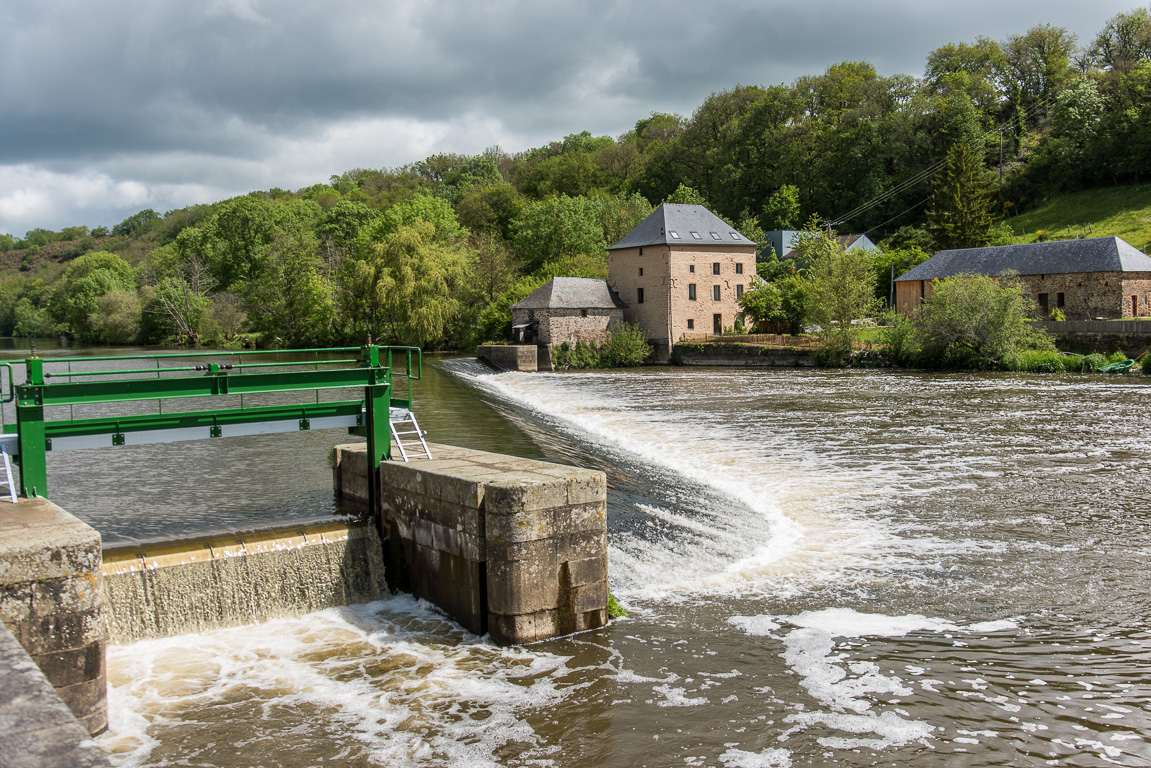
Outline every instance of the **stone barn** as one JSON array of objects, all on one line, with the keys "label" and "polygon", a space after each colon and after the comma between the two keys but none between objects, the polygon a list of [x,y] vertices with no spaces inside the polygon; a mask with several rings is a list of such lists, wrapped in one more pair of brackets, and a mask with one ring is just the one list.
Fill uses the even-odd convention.
[{"label": "stone barn", "polygon": [[932,296],[932,282],[963,274],[975,274],[995,277],[1014,272],[1023,283],[1025,292],[1035,301],[1037,315],[1046,319],[1054,308],[1060,309],[1067,320],[1114,319],[1126,317],[1151,316],[1151,258],[1118,237],[1097,238],[941,251],[896,279],[896,307],[904,316],[913,313],[923,300]]},{"label": "stone barn", "polygon": [[517,343],[555,346],[567,342],[574,344],[579,341],[598,345],[607,340],[609,329],[616,323],[623,320],[625,305],[603,280],[572,277],[555,277],[522,300],[511,307],[514,338]]}]

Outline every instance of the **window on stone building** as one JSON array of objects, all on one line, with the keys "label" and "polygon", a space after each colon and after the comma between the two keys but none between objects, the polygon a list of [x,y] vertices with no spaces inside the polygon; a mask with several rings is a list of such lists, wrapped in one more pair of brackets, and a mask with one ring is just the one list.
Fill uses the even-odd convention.
[{"label": "window on stone building", "polygon": [[1061,308],[1065,306],[1065,294],[1059,291],[1056,298],[1056,306]]},{"label": "window on stone building", "polygon": [[720,275],[720,262],[715,262],[712,266],[713,275]]},{"label": "window on stone building", "polygon": [[639,248],[638,254],[639,256],[643,256],[643,247]]},{"label": "window on stone building", "polygon": [[722,239],[720,235],[716,232],[712,231],[710,233],[713,238],[713,239],[718,241]]},{"label": "window on stone building", "polygon": [[722,334],[723,330],[722,315],[717,313],[713,315],[713,329],[714,333],[718,334]]},{"label": "window on stone building", "polygon": [[639,267],[638,270],[638,274],[641,278],[643,276],[644,272],[643,267]]},{"label": "window on stone building", "polygon": [[721,299],[721,288],[718,284],[713,287],[713,300],[718,301]]},{"label": "window on stone building", "polygon": [[702,237],[699,232],[693,231],[691,231],[691,235],[692,235],[694,239],[700,240],[703,238]]},{"label": "window on stone building", "polygon": [[689,330],[693,330],[694,328],[694,320],[692,319],[687,319],[687,329]]},{"label": "window on stone building", "polygon": [[1138,299],[1137,295],[1131,295],[1131,300],[1132,310],[1131,314],[1134,318],[1139,316],[1138,305]]},{"label": "window on stone building", "polygon": [[582,309],[581,312],[581,317],[583,318],[587,318],[588,316],[588,310],[586,309]]},{"label": "window on stone building", "polygon": [[688,284],[688,298],[693,301],[697,299],[696,292],[696,284]]},{"label": "window on stone building", "polygon": [[744,285],[740,284],[736,286],[736,298],[738,299],[743,296],[744,290]]},{"label": "window on stone building", "polygon": [[689,273],[695,273],[695,265],[693,265],[695,264],[689,265]]},{"label": "window on stone building", "polygon": [[644,304],[644,288],[637,288],[637,304]]},{"label": "window on stone building", "polygon": [[740,261],[735,264],[735,270],[736,274],[744,274],[743,270],[744,266]]},{"label": "window on stone building", "polygon": [[1049,297],[1047,293],[1038,293],[1038,302],[1041,314],[1045,316],[1049,313]]}]

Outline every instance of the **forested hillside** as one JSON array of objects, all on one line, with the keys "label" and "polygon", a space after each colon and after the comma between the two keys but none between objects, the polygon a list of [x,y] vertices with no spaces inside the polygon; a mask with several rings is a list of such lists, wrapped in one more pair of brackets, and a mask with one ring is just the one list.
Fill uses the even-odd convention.
[{"label": "forested hillside", "polygon": [[[703,202],[753,238],[765,230],[800,227],[816,215],[842,232],[862,232],[900,252],[1051,236],[1035,232],[1038,212],[1056,196],[1084,191],[1118,210],[1091,212],[1094,221],[1120,214],[1128,199],[1144,199],[1151,166],[1151,11],[1141,8],[1115,17],[1100,31],[1073,31],[1042,24],[1000,42],[984,38],[945,46],[929,54],[922,75],[881,76],[867,62],[844,62],[788,85],[739,85],[711,95],[690,115],[650,114],[618,138],[577,132],[547,145],[511,155],[496,146],[477,156],[438,154],[398,169],[351,169],[320,185],[294,191],[276,189],[164,213],[144,210],[108,230],[81,226],[0,236],[0,334],[68,334],[83,341],[155,343],[183,336],[219,344],[249,333],[263,345],[389,342],[458,349],[504,332],[508,306],[553,275],[606,277],[606,249],[663,201]],[[1066,235],[1098,234],[1066,212]]]}]

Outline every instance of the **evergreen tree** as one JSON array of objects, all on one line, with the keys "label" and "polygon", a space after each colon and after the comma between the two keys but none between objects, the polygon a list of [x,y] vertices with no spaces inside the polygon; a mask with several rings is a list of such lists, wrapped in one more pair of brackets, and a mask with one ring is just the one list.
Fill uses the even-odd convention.
[{"label": "evergreen tree", "polygon": [[930,232],[938,249],[970,248],[989,245],[993,240],[997,220],[991,210],[992,200],[991,179],[979,155],[968,142],[958,142],[949,150],[945,168],[935,182],[933,193],[933,204],[928,213]]}]

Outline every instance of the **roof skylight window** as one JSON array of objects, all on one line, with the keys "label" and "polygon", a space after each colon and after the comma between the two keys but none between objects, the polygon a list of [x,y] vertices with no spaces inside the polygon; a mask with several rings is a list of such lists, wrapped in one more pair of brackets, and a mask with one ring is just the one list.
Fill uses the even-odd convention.
[{"label": "roof skylight window", "polygon": [[714,240],[721,240],[721,237],[717,232],[713,231],[710,233]]},{"label": "roof skylight window", "polygon": [[694,239],[701,240],[702,238],[703,237],[699,233],[695,231],[691,231],[691,235],[692,235]]},{"label": "roof skylight window", "polygon": [[738,240],[742,239],[740,235],[736,232],[732,231],[733,232],[729,232],[734,240]]},{"label": "roof skylight window", "polygon": [[681,239],[680,235],[675,231],[668,230],[670,235],[673,239]]}]

